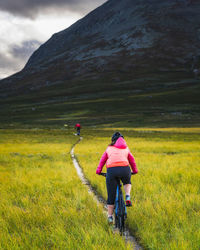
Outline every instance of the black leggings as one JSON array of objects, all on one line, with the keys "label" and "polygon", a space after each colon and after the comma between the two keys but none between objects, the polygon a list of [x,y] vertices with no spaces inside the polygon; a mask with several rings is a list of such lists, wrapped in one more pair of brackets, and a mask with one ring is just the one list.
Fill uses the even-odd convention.
[{"label": "black leggings", "polygon": [[110,205],[114,205],[116,194],[117,184],[117,180],[119,177],[124,185],[129,184],[131,184],[131,171],[129,166],[124,166],[126,167],[112,167],[107,169],[106,182],[108,197],[107,204]]}]

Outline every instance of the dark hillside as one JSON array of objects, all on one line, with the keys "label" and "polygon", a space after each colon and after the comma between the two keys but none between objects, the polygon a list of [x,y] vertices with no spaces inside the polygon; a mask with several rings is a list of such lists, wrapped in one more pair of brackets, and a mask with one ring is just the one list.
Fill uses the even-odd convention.
[{"label": "dark hillside", "polygon": [[79,83],[71,81],[66,89],[66,84],[61,84],[57,86],[51,86],[48,88],[42,87],[39,92],[35,89],[31,94],[27,93],[16,97],[10,97],[0,102],[1,109],[0,111],[1,121],[0,126],[3,127],[54,127],[63,127],[64,124],[72,125],[79,120],[85,126],[104,125],[108,126],[137,127],[143,126],[158,127],[189,127],[198,127],[200,123],[200,108],[199,101],[200,85],[198,81],[190,79],[185,74],[185,79],[180,82],[179,75],[175,74],[164,73],[161,77],[153,77],[136,79],[132,81],[109,82],[105,80],[104,82],[98,81],[80,81]]},{"label": "dark hillside", "polygon": [[167,0],[163,1],[155,0],[110,0],[67,29],[55,34],[37,50],[33,54],[21,72],[0,81],[1,112],[0,112],[2,124],[17,124],[25,122],[31,124],[59,125],[66,121],[73,123],[77,118],[87,124],[108,124],[118,122],[119,118],[128,126],[153,125],[172,125],[197,126],[199,122],[199,80],[194,77],[193,70],[200,70],[200,1],[182,0]]}]

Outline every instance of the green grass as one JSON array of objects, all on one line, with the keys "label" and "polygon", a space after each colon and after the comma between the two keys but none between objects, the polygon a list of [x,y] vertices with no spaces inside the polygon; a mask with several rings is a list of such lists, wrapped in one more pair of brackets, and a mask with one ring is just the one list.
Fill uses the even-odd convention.
[{"label": "green grass", "polygon": [[189,75],[182,72],[168,72],[160,74],[152,74],[141,77],[138,77],[116,81],[108,79],[99,80],[65,81],[57,85],[45,87],[38,90],[23,93],[0,100],[0,113],[1,117],[0,128],[10,128],[30,128],[34,127],[41,128],[61,128],[65,122],[71,125],[78,121],[82,123],[86,126],[127,127],[163,127],[167,126],[194,127],[198,127],[200,123],[199,116],[200,109],[199,97],[200,89],[198,80],[194,80]]},{"label": "green grass", "polygon": [[[121,129],[129,147],[135,157],[139,171],[138,174],[132,177],[132,198],[134,206],[128,210],[128,218],[127,222],[131,230],[137,237],[143,246],[149,249],[157,249],[198,250],[200,245],[200,170],[200,139],[199,128],[191,129],[192,128],[146,129]],[[106,199],[106,192],[105,179],[94,174],[101,156],[110,142],[110,138],[114,131],[113,129],[105,129],[103,130],[88,130],[87,134],[81,144],[77,145],[75,152],[83,169],[85,174],[90,181],[93,187]]]},{"label": "green grass", "polygon": [[99,249],[131,249],[118,234],[113,234],[111,229],[107,223],[106,217],[103,213],[103,206],[97,204],[88,193],[87,189],[81,182],[78,177],[70,158],[69,152],[71,147],[77,139],[72,135],[72,131],[48,130],[0,130],[0,220],[0,249]]}]

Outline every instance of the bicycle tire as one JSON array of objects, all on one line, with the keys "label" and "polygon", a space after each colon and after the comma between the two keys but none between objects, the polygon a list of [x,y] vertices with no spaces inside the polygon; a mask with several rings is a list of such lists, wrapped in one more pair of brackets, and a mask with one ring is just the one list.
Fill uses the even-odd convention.
[{"label": "bicycle tire", "polygon": [[123,234],[125,228],[124,225],[124,218],[122,215],[119,220],[119,228],[120,234]]},{"label": "bicycle tire", "polygon": [[125,205],[123,199],[122,194],[120,195],[119,204],[120,202],[119,209],[120,210],[119,217],[119,230],[121,234],[124,232],[125,226]]},{"label": "bicycle tire", "polygon": [[118,228],[118,216],[115,212],[115,228]]},{"label": "bicycle tire", "polygon": [[119,229],[119,223],[120,213],[119,204],[119,200],[118,200],[115,205],[115,227]]},{"label": "bicycle tire", "polygon": [[123,196],[121,190],[120,190],[118,199],[115,205],[116,205],[115,212],[115,226],[120,232],[120,234],[124,234],[123,233],[125,229],[125,221],[126,215],[125,204],[123,198]]}]

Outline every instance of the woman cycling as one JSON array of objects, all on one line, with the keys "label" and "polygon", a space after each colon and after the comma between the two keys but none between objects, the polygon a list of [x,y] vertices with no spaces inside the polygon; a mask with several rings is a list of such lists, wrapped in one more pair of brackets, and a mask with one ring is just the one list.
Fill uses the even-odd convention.
[{"label": "woman cycling", "polygon": [[81,126],[78,122],[75,126],[76,130],[77,130],[77,134],[75,135],[80,135]]},{"label": "woman cycling", "polygon": [[112,137],[112,143],[108,147],[102,156],[99,164],[95,173],[100,175],[104,165],[106,164],[107,169],[106,182],[108,197],[107,203],[108,207],[108,219],[109,223],[113,223],[113,215],[115,198],[116,194],[117,184],[117,178],[120,178],[123,183],[126,196],[126,206],[133,206],[130,200],[131,182],[131,171],[129,165],[130,164],[133,174],[136,174],[138,172],[134,157],[127,146],[123,136],[120,132],[115,132]]}]

